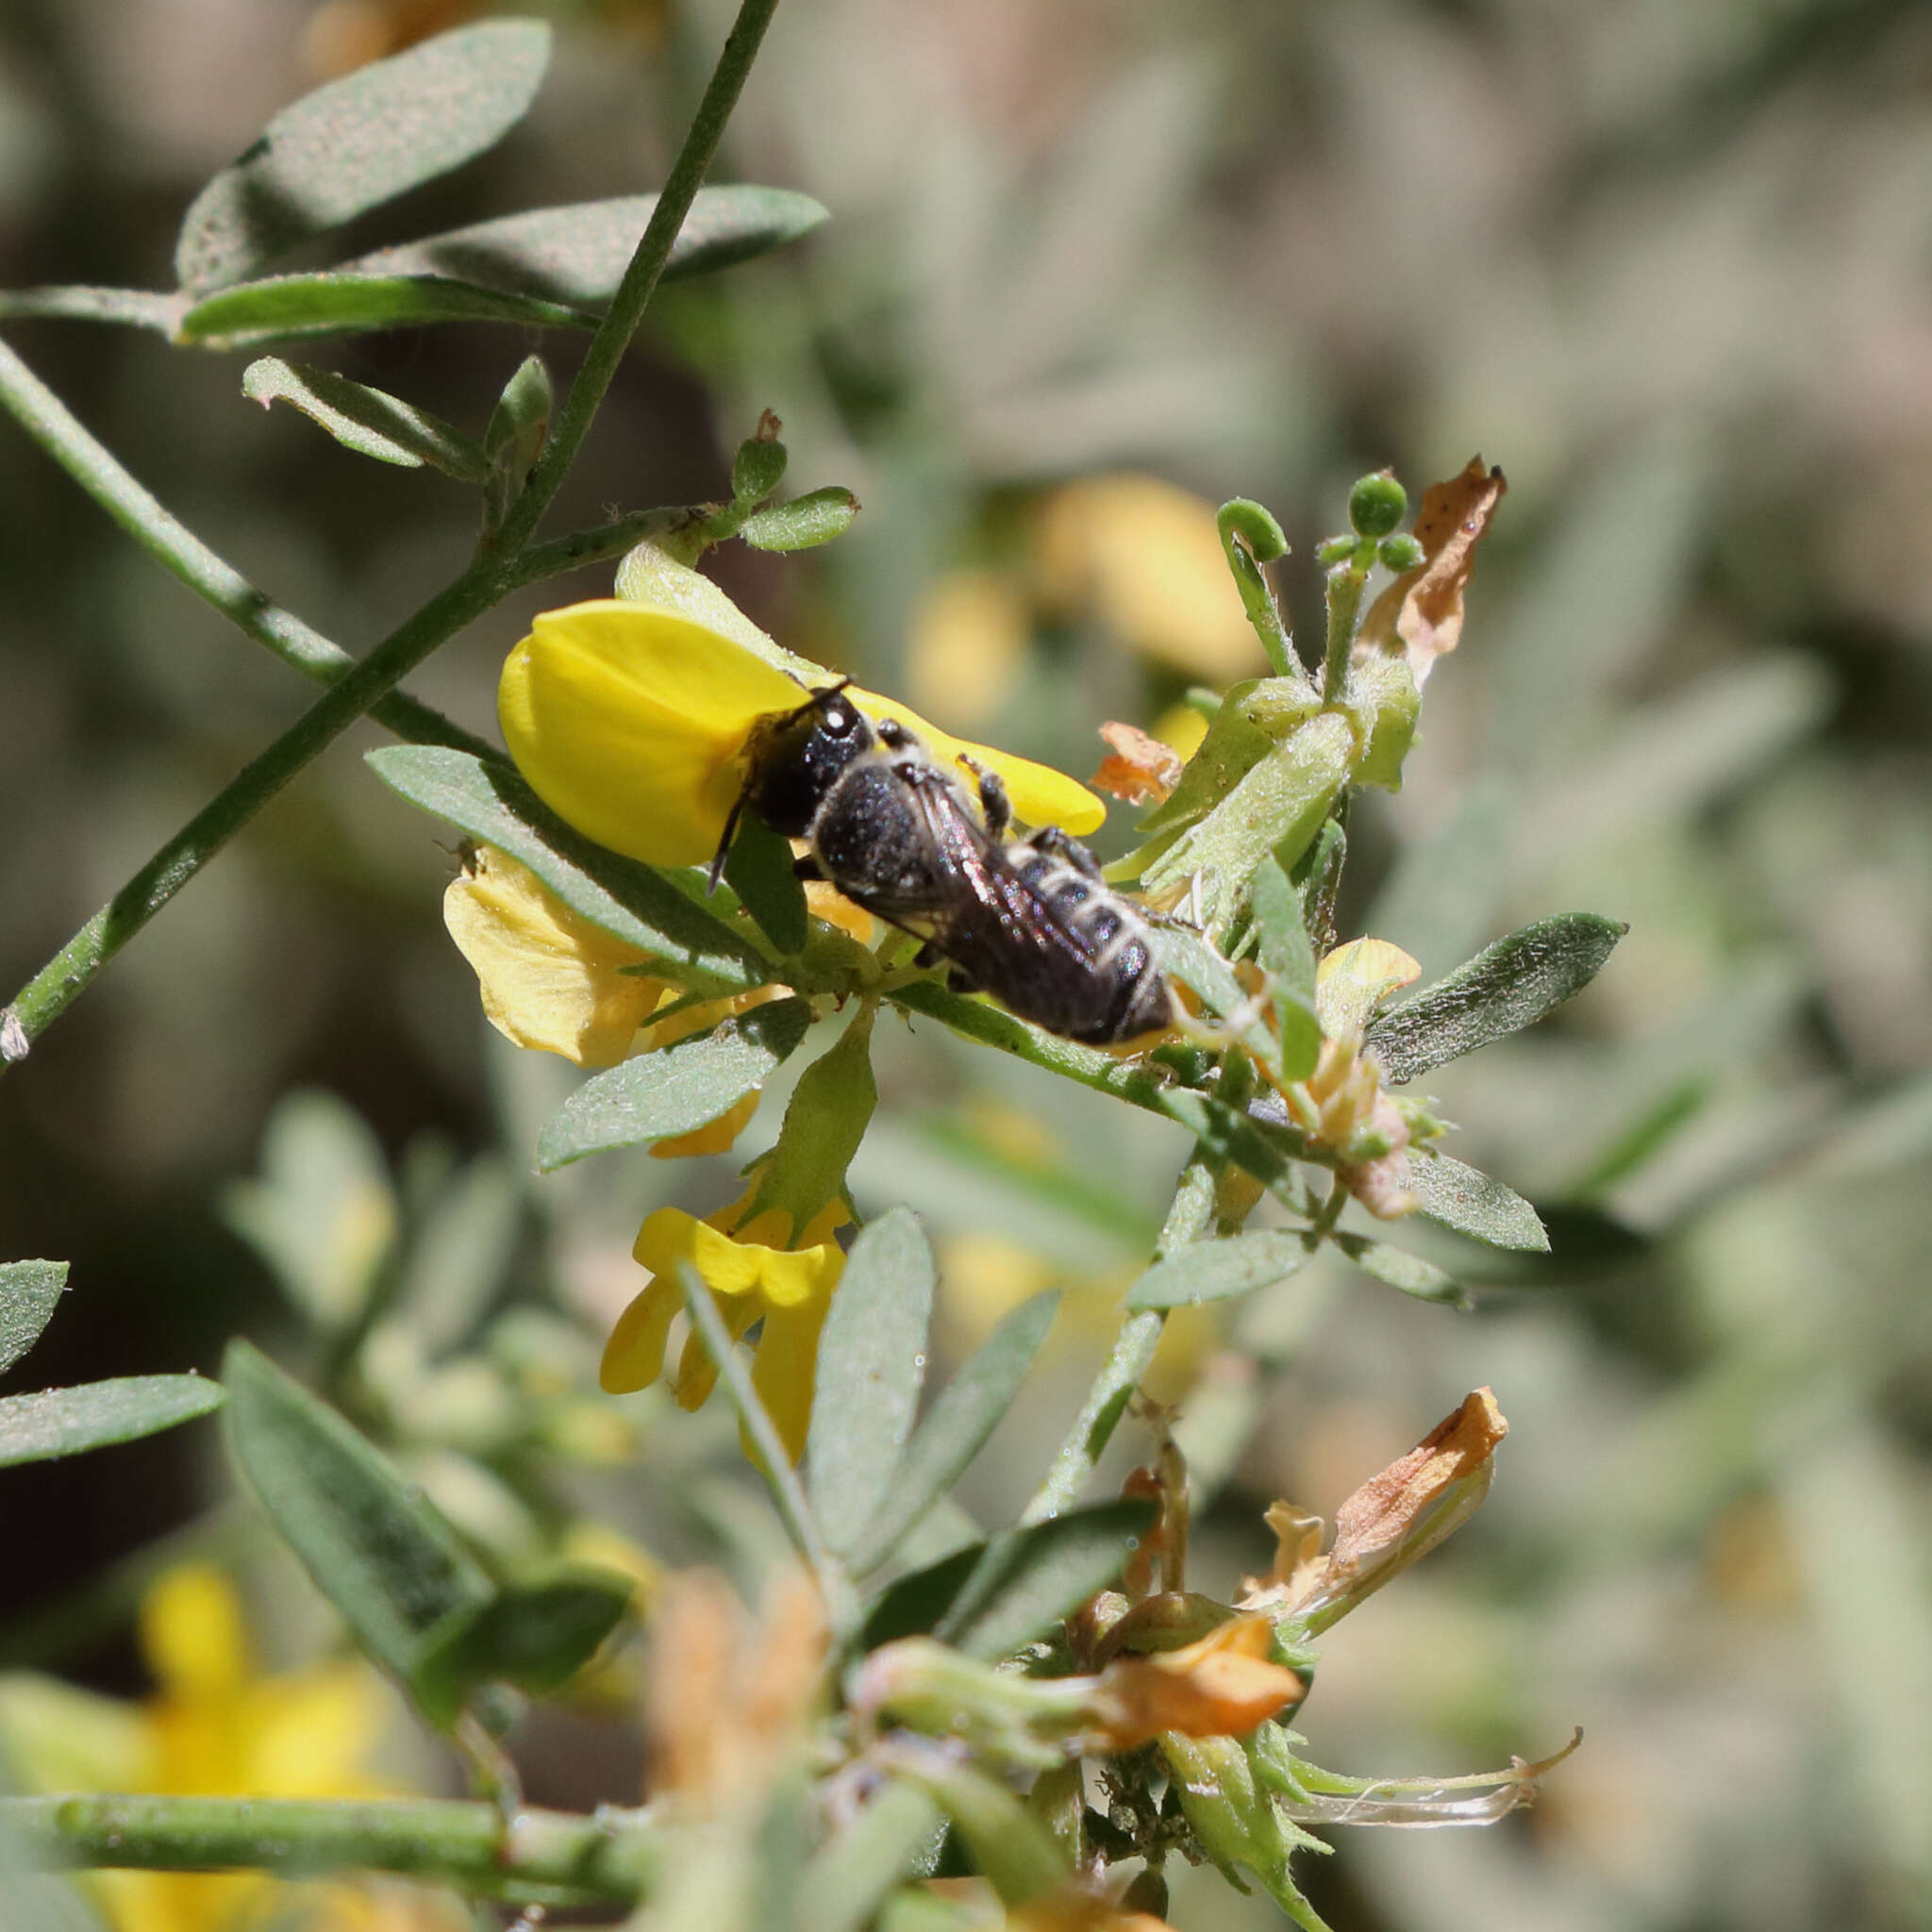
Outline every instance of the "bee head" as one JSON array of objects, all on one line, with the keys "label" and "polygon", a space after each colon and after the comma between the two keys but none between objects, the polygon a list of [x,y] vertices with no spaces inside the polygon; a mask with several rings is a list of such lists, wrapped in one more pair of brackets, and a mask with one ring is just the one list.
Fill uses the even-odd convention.
[{"label": "bee head", "polygon": [[805,837],[820,805],[845,768],[878,741],[870,719],[847,697],[843,682],[814,693],[802,708],[762,722],[747,747],[748,775],[743,796],[777,833],[787,837]]}]

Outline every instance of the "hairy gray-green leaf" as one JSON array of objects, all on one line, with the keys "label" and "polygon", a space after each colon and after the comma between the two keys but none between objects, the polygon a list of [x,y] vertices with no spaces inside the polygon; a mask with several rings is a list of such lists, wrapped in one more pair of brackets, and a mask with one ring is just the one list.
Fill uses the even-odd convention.
[{"label": "hairy gray-green leaf", "polygon": [[385,392],[350,380],[333,372],[262,357],[244,371],[242,394],[266,408],[278,400],[289,402],[351,451],[400,467],[433,466],[463,481],[481,482],[488,475],[489,464],[481,447],[452,425]]},{"label": "hairy gray-green leaf", "polygon": [[514,1250],[523,1208],[517,1180],[502,1156],[484,1155],[472,1161],[441,1189],[428,1206],[409,1244],[392,1307],[418,1344],[432,1357],[468,1339],[504,1279]]},{"label": "hairy gray-green leaf", "polygon": [[1151,1503],[1133,1499],[1075,1511],[991,1537],[967,1582],[934,1633],[969,1656],[991,1661],[1006,1656],[1042,1633],[1086,1599],[1114,1581],[1155,1514]]},{"label": "hairy gray-green leaf", "polygon": [[0,1468],[51,1459],[146,1437],[205,1414],[220,1406],[225,1396],[221,1384],[195,1374],[161,1374],[117,1378],[0,1399]]},{"label": "hairy gray-green leaf", "polygon": [[889,1489],[900,1479],[900,1454],[913,1424],[923,1381],[935,1277],[931,1249],[914,1214],[901,1206],[869,1224],[854,1243],[831,1303],[820,1342],[808,1453],[808,1495],[828,1548],[841,1557],[848,1555]]},{"label": "hairy gray-green leaf", "polygon": [[739,526],[738,537],[754,547],[769,551],[791,552],[819,546],[845,533],[861,508],[851,491],[834,485],[754,512]]},{"label": "hairy gray-green leaf", "polygon": [[1260,962],[1274,979],[1273,1001],[1281,1035],[1281,1073],[1287,1080],[1303,1080],[1315,1071],[1321,1048],[1321,1029],[1314,1005],[1318,960],[1304,920],[1301,902],[1285,872],[1272,856],[1262,861],[1250,881],[1250,907],[1258,941]]},{"label": "hairy gray-green leaf", "polygon": [[810,1019],[808,1003],[795,998],[768,1003],[728,1019],[708,1034],[687,1039],[620,1063],[585,1082],[543,1126],[538,1143],[538,1167],[545,1173],[593,1153],[651,1142],[693,1131],[717,1119],[773,1073],[803,1040]]},{"label": "hairy gray-green leaf", "polygon": [[545,808],[511,766],[442,747],[396,744],[371,753],[366,759],[376,774],[411,803],[525,864],[565,904],[608,933],[660,959],[691,990],[722,993],[768,984],[772,970],[758,951],[697,901],[703,883],[693,874],[689,893],[661,871],[612,853],[573,831]]},{"label": "hairy gray-green leaf", "polygon": [[1420,1199],[1422,1213],[1448,1227],[1498,1248],[1547,1252],[1548,1237],[1533,1207],[1505,1184],[1447,1156],[1411,1156],[1407,1186]]},{"label": "hairy gray-green leaf", "polygon": [[589,1662],[625,1616],[635,1591],[630,1579],[609,1572],[581,1566],[543,1579],[503,1585],[483,1604],[459,1608],[423,1643],[409,1685],[425,1714],[445,1729],[452,1725],[475,1691],[488,1683],[504,1682],[539,1696],[561,1688]]},{"label": "hairy gray-green leaf", "polygon": [[1419,1299],[1465,1310],[1474,1305],[1464,1287],[1441,1269],[1400,1248],[1352,1233],[1339,1233],[1332,1237],[1337,1246],[1353,1263],[1375,1278]]},{"label": "hairy gray-green leaf", "polygon": [[348,1423],[247,1343],[237,1340],[225,1356],[224,1379],[229,1393],[228,1432],[233,1454],[278,1529],[370,1654],[407,1685],[431,1633],[457,1613],[480,1607],[495,1593],[490,1580],[440,1511]]},{"label": "hairy gray-green leaf", "polygon": [[1177,1307],[1227,1299],[1253,1291],[1293,1274],[1307,1259],[1308,1250],[1301,1236],[1294,1233],[1259,1230],[1224,1240],[1207,1241],[1187,1244],[1149,1270],[1129,1290],[1124,1305],[1129,1310]]},{"label": "hairy gray-green leaf", "polygon": [[916,1430],[873,1514],[848,1554],[853,1572],[861,1576],[883,1562],[966,1470],[1013,1401],[1050,1327],[1060,1299],[1057,1291],[1038,1293],[1007,1315],[984,1343],[952,1377]]},{"label": "hairy gray-green leaf", "polygon": [[175,247],[175,269],[180,286],[197,293],[240,282],[293,247],[453,169],[496,143],[525,113],[542,79],[550,54],[550,29],[536,20],[502,20],[458,28],[320,88],[275,114],[255,144],[205,186],[188,210]]},{"label": "hairy gray-green leaf", "polygon": [[381,1146],[363,1118],[334,1094],[319,1091],[297,1091],[278,1103],[263,1137],[260,1174],[235,1181],[223,1190],[219,1205],[225,1223],[263,1258],[296,1308],[320,1329],[338,1329],[357,1318],[391,1250],[397,1228],[397,1211]]},{"label": "hairy gray-green leaf", "polygon": [[[436,276],[593,311],[602,309],[614,294],[658,203],[654,193],[531,209],[365,255],[339,265],[339,273],[380,277]],[[750,184],[700,189],[675,240],[661,279],[670,280],[718,271],[782,246],[807,234],[828,218],[826,208],[806,194]]]},{"label": "hairy gray-green leaf", "polygon": [[1506,937],[1376,1022],[1368,1031],[1366,1041],[1391,1083],[1401,1083],[1536,1023],[1591,983],[1628,926],[1589,912],[1548,917]]},{"label": "hairy gray-green leaf", "polygon": [[0,1373],[7,1371],[27,1352],[51,1318],[65,1285],[69,1270],[68,1262],[27,1259],[0,1264]]},{"label": "hairy gray-green leaf", "polygon": [[174,334],[176,343],[232,351],[348,334],[376,332],[448,322],[496,321],[526,327],[594,328],[597,317],[565,306],[434,276],[362,276],[327,272],[255,280],[217,292],[187,308]]},{"label": "hairy gray-green leaf", "polygon": [[1214,1097],[1180,1089],[1168,1089],[1157,1095],[1160,1109],[1188,1128],[1212,1156],[1236,1162],[1267,1186],[1284,1179],[1290,1157],[1250,1116]]},{"label": "hairy gray-green leaf", "polygon": [[941,1817],[935,1800],[920,1787],[890,1779],[857,1816],[835,1823],[830,1836],[812,1857],[798,1890],[799,1932],[856,1932],[869,1924],[891,1890],[909,1875],[914,1861],[931,1840]]}]

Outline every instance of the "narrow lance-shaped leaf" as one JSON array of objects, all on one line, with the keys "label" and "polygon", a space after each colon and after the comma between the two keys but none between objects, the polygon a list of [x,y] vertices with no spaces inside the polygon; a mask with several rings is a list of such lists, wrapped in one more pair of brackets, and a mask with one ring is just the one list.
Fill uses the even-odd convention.
[{"label": "narrow lance-shaped leaf", "polygon": [[1270,857],[1257,868],[1250,885],[1250,906],[1259,944],[1260,962],[1273,979],[1273,1002],[1281,1036],[1281,1072],[1286,1080],[1305,1080],[1316,1069],[1321,1048],[1321,1028],[1314,1004],[1318,960],[1304,920],[1300,899],[1281,867]]},{"label": "narrow lance-shaped leaf", "polygon": [[935,1278],[931,1247],[911,1210],[897,1207],[865,1228],[852,1247],[827,1314],[820,1343],[808,1452],[808,1495],[828,1548],[841,1557],[849,1553],[882,1497],[898,1477],[900,1453],[913,1424],[923,1381]]},{"label": "narrow lance-shaped leaf", "polygon": [[458,28],[314,91],[277,113],[243,156],[207,183],[187,212],[175,247],[175,270],[183,288],[198,292],[239,282],[307,241],[450,170],[492,145],[524,116],[540,85],[549,59],[550,29],[540,22],[507,20]]},{"label": "narrow lance-shaped leaf", "polygon": [[808,934],[807,900],[797,874],[791,843],[755,813],[745,813],[727,854],[724,875],[759,927],[780,954],[794,955],[804,947]]},{"label": "narrow lance-shaped leaf", "polygon": [[185,309],[173,334],[175,342],[227,352],[341,335],[425,326],[436,323],[487,321],[530,327],[594,328],[596,316],[567,306],[434,276],[365,276],[326,272],[250,281],[215,292]]},{"label": "narrow lance-shaped leaf", "polygon": [[211,1411],[225,1400],[221,1384],[194,1374],[164,1374],[119,1378],[0,1399],[0,1468],[65,1457],[149,1436]]},{"label": "narrow lance-shaped leaf", "polygon": [[263,357],[249,366],[242,379],[243,395],[266,408],[278,399],[292,404],[344,446],[359,454],[401,467],[433,466],[463,481],[482,482],[490,468],[482,448],[452,425],[380,391],[349,380],[333,372]]},{"label": "narrow lance-shaped leaf", "polygon": [[1013,1401],[1050,1328],[1060,1299],[1057,1291],[1036,1295],[1010,1312],[946,1385],[917,1429],[870,1520],[848,1555],[855,1574],[863,1575],[886,1560],[902,1540],[964,1473]]},{"label": "narrow lance-shaped leaf", "polygon": [[1547,1252],[1548,1236],[1532,1206],[1500,1181],[1445,1155],[1410,1158],[1407,1186],[1419,1198],[1423,1214],[1457,1232],[1500,1248]]},{"label": "narrow lance-shaped leaf", "polygon": [[1187,1306],[1226,1299],[1251,1292],[1295,1273],[1307,1258],[1308,1250],[1301,1236],[1292,1233],[1260,1230],[1224,1240],[1192,1242],[1148,1270],[1130,1289],[1124,1306],[1130,1310]]},{"label": "narrow lance-shaped leaf", "polygon": [[811,1859],[797,1892],[800,1932],[856,1932],[873,1923],[876,1912],[932,1840],[941,1818],[937,1804],[923,1789],[902,1782],[889,1780],[856,1816],[834,1821],[831,1834]]},{"label": "narrow lance-shaped leaf", "polygon": [[1543,919],[1498,941],[1374,1024],[1366,1040],[1391,1083],[1401,1083],[1536,1023],[1591,983],[1628,926],[1595,914],[1573,913]]},{"label": "narrow lance-shaped leaf", "polygon": [[1352,1233],[1338,1233],[1330,1238],[1351,1261],[1372,1276],[1418,1299],[1467,1310],[1474,1304],[1461,1284],[1441,1269],[1400,1248]]},{"label": "narrow lance-shaped leaf", "polygon": [[625,1615],[635,1590],[630,1580],[613,1573],[583,1567],[540,1580],[505,1585],[481,1605],[458,1609],[425,1641],[409,1684],[426,1716],[447,1729],[473,1694],[485,1684],[502,1682],[539,1696],[560,1689],[590,1661]]},{"label": "narrow lance-shaped leaf", "polygon": [[49,1321],[64,1289],[69,1268],[65,1261],[22,1260],[0,1264],[0,1374],[9,1368],[27,1352]]},{"label": "narrow lance-shaped leaf", "polygon": [[1112,1582],[1155,1515],[1151,1503],[1130,1500],[1071,1512],[1024,1528],[1003,1532],[990,1540],[970,1578],[934,1634],[968,1656],[990,1661],[1006,1656],[1041,1635],[1090,1596]]},{"label": "narrow lance-shaped leaf", "polygon": [[575,833],[544,807],[511,766],[441,747],[397,744],[367,755],[376,775],[415,805],[524,863],[568,906],[614,937],[665,960],[692,990],[723,993],[767,984],[772,976],[768,963],[748,943],[663,873],[609,852]]},{"label": "narrow lance-shaped leaf", "polygon": [[[339,274],[382,277],[438,276],[590,310],[601,310],[614,294],[658,203],[654,193],[531,209],[385,249],[337,265]],[[700,190],[678,233],[661,280],[690,277],[734,265],[801,238],[829,218],[822,204],[800,192],[751,185],[729,185]]]},{"label": "narrow lance-shaped leaf", "polygon": [[486,540],[493,536],[518,498],[547,441],[554,406],[554,391],[547,366],[534,354],[522,362],[501,392],[486,428],[482,449],[488,465],[483,523]]},{"label": "narrow lance-shaped leaf", "polygon": [[230,1394],[229,1435],[236,1458],[280,1532],[369,1653],[404,1683],[409,1682],[427,1639],[447,1618],[481,1607],[494,1593],[491,1581],[438,1509],[348,1423],[244,1341],[236,1341],[225,1357],[224,1378]]},{"label": "narrow lance-shaped leaf", "polygon": [[803,1041],[810,1018],[808,1003],[794,999],[772,1002],[728,1019],[714,1030],[628,1059],[585,1082],[543,1126],[538,1144],[539,1170],[547,1172],[594,1153],[684,1135],[717,1119],[770,1075]]}]

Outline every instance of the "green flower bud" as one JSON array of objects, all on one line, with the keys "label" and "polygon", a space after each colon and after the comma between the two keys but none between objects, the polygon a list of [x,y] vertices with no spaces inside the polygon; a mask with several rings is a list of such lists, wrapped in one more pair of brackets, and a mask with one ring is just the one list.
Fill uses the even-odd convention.
[{"label": "green flower bud", "polygon": [[1385,538],[1397,528],[1407,509],[1406,491],[1391,472],[1385,470],[1361,478],[1352,489],[1349,503],[1349,514],[1353,528],[1360,537]]},{"label": "green flower bud", "polygon": [[1425,554],[1421,543],[1411,535],[1404,533],[1385,539],[1378,548],[1378,559],[1387,570],[1398,575],[1419,567],[1424,561]]},{"label": "green flower bud", "polygon": [[1356,558],[1357,540],[1351,534],[1324,540],[1316,552],[1317,560],[1324,569],[1350,563]]}]

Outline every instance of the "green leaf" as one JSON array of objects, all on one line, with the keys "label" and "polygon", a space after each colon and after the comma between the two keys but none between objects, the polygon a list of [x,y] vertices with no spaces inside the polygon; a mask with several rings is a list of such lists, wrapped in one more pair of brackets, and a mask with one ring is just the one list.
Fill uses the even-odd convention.
[{"label": "green leaf", "polygon": [[1179,923],[1150,923],[1147,929],[1151,951],[1164,976],[1191,988],[1217,1018],[1230,1022],[1246,1019],[1239,1035],[1257,1058],[1273,1065],[1278,1060],[1280,1043],[1254,1013],[1254,1004],[1225,959],[1202,934]]},{"label": "green leaf", "polygon": [[110,325],[149,327],[165,336],[172,336],[187,305],[178,293],[79,285],[50,285],[34,288],[0,291],[0,318],[48,317],[83,320]]},{"label": "green leaf", "polygon": [[516,1178],[501,1156],[480,1156],[440,1189],[422,1215],[420,1227],[409,1240],[392,1309],[425,1354],[434,1357],[468,1339],[504,1280],[515,1249],[524,1207]]},{"label": "green leaf", "polygon": [[487,538],[497,531],[522,491],[546,442],[554,406],[554,390],[547,367],[539,356],[526,357],[503,389],[486,428],[483,450],[488,465],[483,525]]},{"label": "green leaf", "polygon": [[363,1119],[335,1095],[321,1091],[296,1091],[277,1105],[263,1137],[260,1175],[233,1182],[222,1191],[219,1208],[226,1224],[262,1257],[299,1313],[324,1330],[338,1330],[358,1318],[395,1242],[397,1211],[381,1146]]},{"label": "green leaf", "polygon": [[1441,1269],[1400,1248],[1352,1233],[1336,1233],[1330,1238],[1349,1260],[1372,1276],[1416,1298],[1466,1310],[1475,1305],[1463,1286]]},{"label": "green leaf", "polygon": [[841,1557],[848,1554],[897,1474],[900,1452],[912,1426],[922,1388],[935,1277],[931,1249],[914,1214],[902,1206],[868,1225],[854,1243],[830,1306],[820,1342],[808,1454],[808,1494],[827,1547]]},{"label": "green leaf", "polygon": [[874,1008],[861,1005],[835,1045],[806,1069],[788,1104],[776,1147],[745,1215],[746,1220],[771,1208],[791,1213],[794,1229],[802,1229],[843,1186],[846,1172],[869,1124],[877,1098],[870,1054]]},{"label": "green leaf", "polygon": [[197,292],[231,286],[308,241],[453,169],[496,143],[526,112],[548,65],[551,33],[541,22],[505,19],[449,31],[315,91],[275,114],[255,144],[204,186],[185,216],[175,248],[175,270],[182,288]]},{"label": "green leaf", "polygon": [[249,281],[207,297],[187,309],[174,333],[176,343],[231,351],[338,335],[425,326],[436,323],[487,321],[534,327],[594,328],[596,317],[565,306],[434,276],[369,276],[326,272]]},{"label": "green leaf", "polygon": [[970,1853],[974,1867],[991,1883],[1003,1906],[1018,1907],[1072,1888],[1074,1875],[1068,1857],[1046,1828],[1004,1784],[967,1761],[933,1752],[905,1764],[905,1774],[926,1788],[950,1818]]},{"label": "green leaf", "polygon": [[987,1554],[984,1541],[970,1544],[893,1580],[868,1611],[859,1638],[859,1647],[865,1653],[905,1637],[929,1635],[948,1611]]},{"label": "green leaf", "polygon": [[410,1689],[429,1719],[447,1730],[478,1688],[500,1681],[539,1696],[559,1689],[587,1665],[625,1615],[635,1592],[631,1580],[613,1573],[580,1566],[542,1580],[504,1585],[482,1604],[458,1608],[424,1643],[410,1678]]},{"label": "green leaf", "polygon": [[427,1640],[451,1617],[481,1608],[494,1594],[491,1583],[442,1514],[351,1425],[246,1342],[231,1341],[223,1367],[229,1396],[228,1427],[232,1452],[279,1531],[370,1655],[404,1684],[410,1683]]},{"label": "green leaf", "polygon": [[1321,827],[1313,842],[1284,864],[1278,850],[1274,857],[1287,870],[1300,900],[1303,923],[1318,958],[1333,947],[1337,938],[1337,908],[1346,858],[1346,834],[1339,818],[1331,816]]},{"label": "green leaf", "polygon": [[611,935],[665,962],[669,971],[691,991],[736,992],[771,982],[771,965],[749,944],[659,870],[619,857],[577,834],[549,812],[511,766],[442,747],[396,744],[369,754],[366,759],[378,777],[413,804],[525,864],[564,903]]},{"label": "green leaf", "polygon": [[1366,1039],[1391,1083],[1401,1083],[1536,1023],[1591,981],[1628,927],[1595,914],[1573,913],[1543,919],[1498,941],[1372,1025]]},{"label": "green leaf", "polygon": [[1303,1080],[1315,1071],[1323,1037],[1314,1004],[1318,959],[1305,922],[1301,902],[1285,872],[1272,856],[1261,863],[1250,882],[1250,905],[1257,939],[1260,962],[1274,979],[1274,1003],[1281,1035],[1281,1072],[1286,1080]]},{"label": "green leaf", "polygon": [[1283,1180],[1291,1156],[1273,1141],[1247,1114],[1213,1097],[1179,1089],[1163,1090],[1157,1097],[1161,1110],[1189,1129],[1211,1157],[1241,1166],[1266,1186]]},{"label": "green leaf", "polygon": [[807,900],[796,871],[791,844],[754,812],[746,812],[727,854],[724,875],[758,926],[782,955],[794,955],[805,946],[808,931]]},{"label": "green leaf", "polygon": [[0,1468],[56,1458],[149,1436],[207,1413],[223,1404],[223,1386],[196,1374],[158,1374],[118,1378],[0,1399]]},{"label": "green leaf", "polygon": [[968,1656],[990,1661],[1008,1656],[1042,1633],[1091,1595],[1113,1582],[1155,1515],[1151,1502],[1128,1500],[1078,1510],[992,1537],[934,1634]]},{"label": "green leaf", "polygon": [[1549,1239],[1534,1208],[1505,1184],[1449,1157],[1417,1155],[1410,1158],[1407,1187],[1421,1200],[1423,1214],[1452,1229],[1496,1247],[1524,1251],[1548,1252]]},{"label": "green leaf", "polygon": [[0,1264],[0,1373],[6,1372],[28,1351],[48,1323],[65,1287],[70,1265],[66,1261],[22,1260]]},{"label": "green leaf", "polygon": [[1295,1273],[1308,1257],[1309,1249],[1299,1234],[1263,1230],[1225,1239],[1189,1243],[1146,1272],[1130,1289],[1124,1304],[1128,1310],[1170,1307],[1223,1300],[1252,1292]]},{"label": "green leaf", "polygon": [[309,417],[344,446],[359,454],[401,467],[433,466],[463,481],[482,482],[489,471],[482,447],[440,419],[382,391],[312,366],[291,364],[276,358],[261,358],[243,372],[243,396],[268,408],[276,400],[287,401]]},{"label": "green leaf", "polygon": [[[600,311],[613,297],[658,203],[654,193],[530,209],[366,255],[338,265],[341,274],[383,277],[444,277],[507,294],[525,296],[589,311]],[[749,184],[700,189],[674,244],[661,279],[687,278],[720,270],[785,245],[828,220],[827,209],[807,194]]]},{"label": "green leaf", "polygon": [[548,1172],[591,1154],[645,1143],[691,1132],[719,1118],[742,1096],[760,1085],[802,1041],[811,1018],[808,1002],[794,998],[767,1003],[726,1020],[709,1034],[689,1038],[618,1064],[583,1084],[543,1126],[538,1143],[539,1171]]},{"label": "green leaf", "polygon": [[1057,1291],[1039,1293],[1008,1314],[983,1344],[953,1376],[919,1425],[862,1533],[854,1541],[848,1557],[854,1573],[862,1576],[887,1559],[901,1541],[964,1473],[1014,1400],[1050,1328],[1060,1299]]},{"label": "green leaf", "polygon": [[737,535],[753,547],[768,551],[790,552],[817,547],[845,533],[861,508],[850,490],[835,486],[815,491],[783,504],[769,506],[753,513],[740,525]]},{"label": "green leaf", "polygon": [[891,1889],[908,1875],[912,1865],[930,1843],[941,1817],[936,1802],[922,1788],[890,1779],[856,1817],[834,1821],[831,1834],[810,1861],[798,1890],[799,1932],[857,1932],[869,1924]]}]

